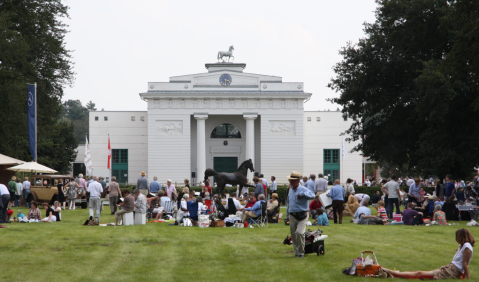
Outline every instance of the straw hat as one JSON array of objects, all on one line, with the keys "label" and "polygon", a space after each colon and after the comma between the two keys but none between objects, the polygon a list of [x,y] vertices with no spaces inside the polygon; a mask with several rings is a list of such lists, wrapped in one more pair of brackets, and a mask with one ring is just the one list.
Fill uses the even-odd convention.
[{"label": "straw hat", "polygon": [[146,176],[146,172],[144,171],[142,171],[141,174],[141,176]]},{"label": "straw hat", "polygon": [[172,180],[170,179],[168,179],[167,182],[172,182]]},{"label": "straw hat", "polygon": [[427,198],[430,200],[434,200],[434,195],[433,197],[432,195]]},{"label": "straw hat", "polygon": [[301,173],[297,172],[298,171],[294,171],[290,174],[292,175],[287,176],[287,177],[289,181],[294,180],[300,180],[301,178]]},{"label": "straw hat", "polygon": [[327,176],[322,177],[326,180],[330,179],[327,177],[329,176]]},{"label": "straw hat", "polygon": [[278,199],[278,194],[276,193],[272,193],[271,197],[273,197],[277,199]]}]

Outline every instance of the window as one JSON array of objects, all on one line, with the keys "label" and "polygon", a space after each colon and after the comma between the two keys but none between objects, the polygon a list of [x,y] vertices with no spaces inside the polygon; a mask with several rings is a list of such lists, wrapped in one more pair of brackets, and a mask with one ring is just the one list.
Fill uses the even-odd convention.
[{"label": "window", "polygon": [[145,121],[145,117],[143,116],[141,116],[140,120],[143,121]]},{"label": "window", "polygon": [[241,138],[241,134],[238,128],[231,124],[225,123],[219,125],[215,127],[211,134],[210,138]]},{"label": "window", "polygon": [[131,116],[131,121],[135,121],[135,116]]},{"label": "window", "polygon": [[322,118],[318,117],[316,119],[317,122],[321,121],[321,119]]},{"label": "window", "polygon": [[311,121],[311,117],[307,117],[307,121]]},{"label": "window", "polygon": [[99,119],[99,117],[97,116],[95,116],[95,121],[98,121]]},{"label": "window", "polygon": [[108,116],[104,116],[104,121],[108,121]]}]

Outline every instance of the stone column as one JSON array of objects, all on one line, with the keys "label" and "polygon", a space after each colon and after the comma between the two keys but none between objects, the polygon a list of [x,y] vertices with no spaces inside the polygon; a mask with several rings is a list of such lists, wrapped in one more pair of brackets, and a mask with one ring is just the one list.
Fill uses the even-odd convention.
[{"label": "stone column", "polygon": [[[254,125],[254,121],[257,117],[257,113],[244,113],[243,116],[246,121],[246,142],[245,155],[246,159],[251,159],[255,168],[257,167],[255,161],[255,146]],[[251,184],[252,184],[252,179],[254,174],[250,171],[248,169],[247,179],[249,179]]]},{"label": "stone column", "polygon": [[204,180],[204,175],[206,168],[206,146],[205,141],[206,143],[205,130],[205,121],[208,117],[208,114],[204,113],[194,114],[194,117],[197,121],[197,158],[196,175],[196,179],[198,183]]}]

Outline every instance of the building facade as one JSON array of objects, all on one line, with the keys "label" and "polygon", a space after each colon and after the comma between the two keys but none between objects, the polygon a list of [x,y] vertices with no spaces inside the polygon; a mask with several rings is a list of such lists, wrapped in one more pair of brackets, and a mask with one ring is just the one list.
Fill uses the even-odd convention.
[{"label": "building facade", "polygon": [[[147,104],[147,111],[139,112],[90,112],[90,126],[89,143],[94,175],[115,176],[123,183],[135,184],[140,172],[145,171],[150,181],[156,175],[163,184],[168,179],[181,184],[185,178],[196,184],[203,179],[205,168],[212,168],[219,172],[234,172],[245,159],[252,159],[256,171],[268,177],[275,175],[279,183],[287,183],[286,177],[293,171],[299,171],[307,175],[320,172],[345,181],[348,177],[361,180],[362,159],[359,153],[348,153],[354,144],[344,143],[345,155],[343,159],[342,137],[338,135],[350,126],[351,121],[343,118],[341,112],[305,112],[303,106],[313,94],[305,92],[303,82],[283,82],[281,77],[248,73],[244,72],[247,64],[233,63],[204,64],[208,72],[170,77],[169,82],[148,82],[147,91],[139,94]],[[111,170],[107,169],[107,156],[108,136],[111,142],[112,154]],[[79,152],[78,162],[82,162],[83,152]],[[247,178],[253,178],[251,172]]]}]

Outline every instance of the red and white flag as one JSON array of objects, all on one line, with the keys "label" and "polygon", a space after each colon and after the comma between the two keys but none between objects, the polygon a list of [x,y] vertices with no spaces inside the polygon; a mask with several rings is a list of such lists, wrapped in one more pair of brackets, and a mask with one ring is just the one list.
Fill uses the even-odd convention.
[{"label": "red and white flag", "polygon": [[110,140],[109,135],[108,137],[108,169],[110,169],[111,151],[110,142]]}]

